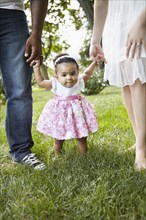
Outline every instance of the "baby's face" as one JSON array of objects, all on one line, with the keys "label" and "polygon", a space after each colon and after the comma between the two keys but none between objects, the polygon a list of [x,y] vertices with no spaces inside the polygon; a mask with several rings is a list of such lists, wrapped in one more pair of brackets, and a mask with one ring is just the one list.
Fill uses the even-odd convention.
[{"label": "baby's face", "polygon": [[57,73],[56,75],[59,82],[64,86],[70,88],[74,86],[77,82],[78,76],[78,70],[76,64],[71,62],[72,63],[62,63],[57,65]]}]

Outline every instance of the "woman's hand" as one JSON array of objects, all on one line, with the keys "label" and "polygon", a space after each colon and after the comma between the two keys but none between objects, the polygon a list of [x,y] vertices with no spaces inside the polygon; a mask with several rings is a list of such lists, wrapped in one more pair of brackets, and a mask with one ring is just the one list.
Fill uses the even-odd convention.
[{"label": "woman's hand", "polygon": [[101,60],[105,62],[106,62],[104,55],[103,49],[101,48],[100,44],[91,44],[90,46],[90,50],[89,55],[90,53],[90,58],[96,63],[100,62],[98,61]]},{"label": "woman's hand", "polygon": [[137,19],[133,26],[131,28],[129,32],[127,37],[127,41],[126,46],[127,46],[126,53],[127,59],[129,56],[133,59],[136,55],[138,59],[139,58],[140,58],[141,51],[141,47],[143,46],[146,52],[146,28],[145,23],[141,22],[141,20],[139,19]]}]

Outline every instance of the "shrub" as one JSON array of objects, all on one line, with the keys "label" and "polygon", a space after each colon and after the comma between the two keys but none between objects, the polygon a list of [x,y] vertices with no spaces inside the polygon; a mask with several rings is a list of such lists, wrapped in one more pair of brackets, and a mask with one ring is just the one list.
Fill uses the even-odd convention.
[{"label": "shrub", "polygon": [[88,95],[92,95],[100,93],[108,84],[106,81],[105,83],[103,79],[104,69],[99,69],[98,71],[94,72],[89,81],[86,82],[84,90],[82,92],[83,94]]}]

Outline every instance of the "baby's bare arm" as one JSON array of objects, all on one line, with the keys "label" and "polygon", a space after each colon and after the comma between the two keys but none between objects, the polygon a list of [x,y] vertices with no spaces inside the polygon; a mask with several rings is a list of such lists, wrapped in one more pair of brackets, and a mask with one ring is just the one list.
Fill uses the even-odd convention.
[{"label": "baby's bare arm", "polygon": [[83,78],[85,82],[88,81],[94,72],[95,68],[99,66],[99,64],[102,64],[100,63],[105,62],[104,56],[102,55],[98,55],[95,57],[95,61],[93,61],[90,65],[85,71],[83,77]]},{"label": "baby's bare arm", "polygon": [[52,86],[52,84],[51,80],[47,80],[43,78],[41,73],[40,66],[37,62],[33,67],[35,78],[36,81],[39,86],[48,90],[51,90]]},{"label": "baby's bare arm", "polygon": [[83,78],[85,82],[88,81],[94,72],[95,69],[97,65],[95,62],[92,62],[89,67],[85,70],[83,77]]}]

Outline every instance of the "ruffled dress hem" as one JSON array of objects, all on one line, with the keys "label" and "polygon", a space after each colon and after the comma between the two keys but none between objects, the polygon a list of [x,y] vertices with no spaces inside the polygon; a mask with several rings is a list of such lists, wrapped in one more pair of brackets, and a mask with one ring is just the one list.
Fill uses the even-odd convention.
[{"label": "ruffled dress hem", "polygon": [[[106,81],[108,80],[110,85],[120,87],[124,87],[128,85],[132,85],[136,82],[135,81],[139,79],[142,84],[146,83],[146,58],[139,58],[141,59],[134,58],[132,62],[131,59],[127,59],[122,62],[119,63],[114,70],[114,72],[112,66],[112,64],[105,67],[105,71],[104,80]],[[111,70],[113,71],[112,73],[111,74]]]},{"label": "ruffled dress hem", "polygon": [[93,134],[97,132],[98,128],[94,129],[96,130],[88,131],[89,132],[85,135],[77,136],[69,136],[71,137],[66,136],[62,137],[58,136],[56,136],[50,133],[46,133],[42,130],[40,130],[37,126],[37,129],[38,131],[46,136],[49,136],[56,139],[61,140],[66,140],[75,139],[73,138],[77,139],[84,138],[84,137],[88,137],[90,133],[91,134],[92,133]]}]

